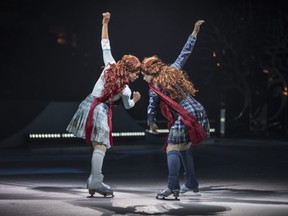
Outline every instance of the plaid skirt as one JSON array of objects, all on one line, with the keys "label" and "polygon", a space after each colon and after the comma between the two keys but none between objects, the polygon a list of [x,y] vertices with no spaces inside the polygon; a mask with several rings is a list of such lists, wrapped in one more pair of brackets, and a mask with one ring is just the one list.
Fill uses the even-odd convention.
[{"label": "plaid skirt", "polygon": [[[203,128],[208,135],[209,137],[210,133],[210,126],[208,118],[206,111],[202,105],[192,96],[187,96],[186,98],[181,101],[180,105],[191,114],[192,114],[199,123]],[[179,115],[177,113],[176,118],[176,119],[174,123],[170,129],[168,137],[168,144],[178,144],[176,145],[190,143],[191,141],[189,137],[187,128],[181,120]]]},{"label": "plaid skirt", "polygon": [[[110,130],[108,124],[108,105],[104,103],[99,103],[95,108],[93,114],[93,125],[91,137],[91,141],[95,141],[99,143],[104,144],[107,148],[111,148],[109,137]],[[90,108],[91,105],[94,99],[93,95],[88,95],[80,104],[72,119],[66,129],[69,132],[73,134],[77,137],[85,139],[85,132],[87,119]]]}]

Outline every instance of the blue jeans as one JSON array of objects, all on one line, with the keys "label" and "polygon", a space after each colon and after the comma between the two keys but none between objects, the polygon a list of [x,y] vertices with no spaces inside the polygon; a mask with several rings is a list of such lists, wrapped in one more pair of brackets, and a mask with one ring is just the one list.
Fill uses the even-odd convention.
[{"label": "blue jeans", "polygon": [[168,152],[167,155],[168,173],[168,188],[171,190],[180,189],[179,178],[181,163],[182,163],[184,170],[184,185],[190,189],[194,189],[198,187],[198,182],[196,176],[195,177],[194,162],[193,157],[191,149],[189,149],[181,152],[173,150]]}]

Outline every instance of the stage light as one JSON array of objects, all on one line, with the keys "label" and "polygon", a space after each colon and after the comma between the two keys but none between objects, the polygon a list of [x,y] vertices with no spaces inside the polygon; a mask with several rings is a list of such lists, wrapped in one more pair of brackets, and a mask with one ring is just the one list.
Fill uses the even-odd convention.
[{"label": "stage light", "polygon": [[288,87],[286,87],[288,86],[284,87],[283,95],[286,96],[288,96]]},{"label": "stage light", "polygon": [[[78,138],[73,135],[74,134],[68,133],[59,133],[43,134],[38,134],[32,133],[34,134],[28,134],[29,139],[65,139]],[[145,136],[145,132],[136,132],[130,131],[132,132],[113,132],[112,135],[114,137],[143,137]],[[158,129],[158,134],[168,134],[170,130],[166,129]],[[215,132],[215,129],[211,127],[210,132]]]}]

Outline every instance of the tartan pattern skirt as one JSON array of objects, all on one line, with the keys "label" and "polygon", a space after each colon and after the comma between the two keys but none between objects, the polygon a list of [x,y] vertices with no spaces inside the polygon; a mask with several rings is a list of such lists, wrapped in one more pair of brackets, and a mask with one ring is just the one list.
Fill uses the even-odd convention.
[{"label": "tartan pattern skirt", "polygon": [[[110,148],[111,147],[109,137],[110,130],[108,124],[108,105],[104,103],[99,103],[95,108],[93,112],[93,125],[91,137],[91,141],[95,141],[104,145],[108,148]],[[74,136],[85,139],[85,132],[87,119],[90,108],[91,105],[94,99],[94,97],[90,94],[82,101],[78,107],[78,108],[67,127],[66,130],[74,135]]]},{"label": "tartan pattern skirt", "polygon": [[[208,118],[206,111],[202,105],[192,96],[187,96],[187,97],[183,99],[180,103],[181,106],[195,117],[195,118],[203,128],[208,135],[209,137],[210,133],[210,126]],[[181,121],[180,117],[177,113],[176,118],[176,119],[174,123],[170,129],[168,137],[168,144],[178,144],[176,145],[190,143],[191,141],[189,137],[187,129],[183,122],[184,121]]]}]

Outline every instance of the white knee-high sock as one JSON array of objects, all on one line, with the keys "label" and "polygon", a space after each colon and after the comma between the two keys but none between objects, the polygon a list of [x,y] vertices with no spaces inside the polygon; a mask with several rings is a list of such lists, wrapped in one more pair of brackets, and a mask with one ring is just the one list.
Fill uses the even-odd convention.
[{"label": "white knee-high sock", "polygon": [[91,161],[91,174],[93,177],[102,176],[103,176],[102,173],[103,159],[104,161],[105,153],[103,151],[96,149],[93,152],[93,153]]}]

